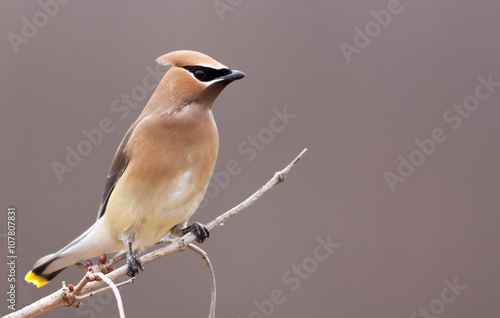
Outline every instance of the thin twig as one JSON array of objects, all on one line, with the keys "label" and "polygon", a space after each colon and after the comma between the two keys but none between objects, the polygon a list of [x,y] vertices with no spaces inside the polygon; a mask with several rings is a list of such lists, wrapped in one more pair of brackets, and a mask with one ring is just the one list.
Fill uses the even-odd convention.
[{"label": "thin twig", "polygon": [[81,262],[79,262],[75,264],[76,266],[85,271],[88,271],[88,266],[85,264]]},{"label": "thin twig", "polygon": [[202,256],[202,257],[205,261],[209,269],[210,274],[212,279],[211,284],[211,302],[209,318],[215,318],[216,295],[216,281],[214,272],[213,267],[210,261],[206,252],[199,247],[193,244],[189,244],[188,247],[196,252]]},{"label": "thin twig", "polygon": [[[81,296],[75,297],[80,301],[89,297],[96,295],[100,293],[108,290],[112,288],[109,286],[107,286],[100,289],[93,291]],[[125,281],[124,281],[114,285],[116,285],[116,287],[121,287],[132,283],[135,282],[135,277],[133,277]]]},{"label": "thin twig", "polygon": [[90,282],[87,275],[88,272],[86,272],[85,276],[83,278],[74,289],[73,294],[76,295],[80,294],[80,291]]},{"label": "thin twig", "polygon": [[120,318],[125,318],[125,313],[123,308],[123,304],[120,293],[117,287],[114,282],[107,277],[101,272],[97,272],[93,274],[99,277],[110,286],[115,296],[120,316]]},{"label": "thin twig", "polygon": [[253,204],[265,194],[277,185],[284,181],[286,176],[295,164],[300,160],[303,155],[307,150],[306,147],[293,161],[282,170],[275,173],[275,175],[263,186],[257,191],[244,201],[235,207],[228,211],[224,213],[206,225],[210,230],[214,229],[215,227],[219,226],[230,218],[238,214]]},{"label": "thin twig", "polygon": [[125,259],[127,254],[127,251],[125,250],[120,252],[119,252],[113,256],[113,258],[105,263],[104,265],[106,268],[110,268],[111,267],[120,261]]},{"label": "thin twig", "polygon": [[[288,173],[308,149],[304,149],[293,161],[282,170],[277,172],[266,184],[244,201],[218,217],[206,225],[211,230],[219,226],[230,218],[240,213],[259,199],[278,184],[284,181],[285,177]],[[59,289],[51,294],[23,308],[4,317],[5,318],[31,318],[56,307],[64,305],[71,306],[62,298],[63,290]],[[155,260],[179,251],[183,251],[188,244],[195,242],[195,237],[191,232],[182,237],[174,240],[171,244],[148,253],[140,258],[143,265],[147,264]],[[107,274],[106,277],[113,281],[127,274],[128,270],[127,264]],[[82,290],[80,294],[85,294],[95,290],[103,286],[104,282],[95,281],[87,284]]]}]

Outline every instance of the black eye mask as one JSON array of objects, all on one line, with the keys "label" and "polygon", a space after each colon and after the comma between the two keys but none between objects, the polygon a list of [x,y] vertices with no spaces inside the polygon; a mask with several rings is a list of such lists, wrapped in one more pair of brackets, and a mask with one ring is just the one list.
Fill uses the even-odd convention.
[{"label": "black eye mask", "polygon": [[196,79],[203,82],[208,82],[213,80],[230,74],[231,70],[224,68],[226,69],[214,69],[209,67],[201,66],[184,66],[183,68],[187,70],[193,74]]}]

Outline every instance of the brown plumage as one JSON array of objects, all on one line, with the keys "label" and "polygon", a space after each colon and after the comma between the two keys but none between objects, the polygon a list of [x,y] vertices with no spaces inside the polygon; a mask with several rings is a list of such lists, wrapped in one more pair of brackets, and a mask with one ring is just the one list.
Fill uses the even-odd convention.
[{"label": "brown plumage", "polygon": [[227,84],[245,76],[240,71],[233,71],[206,55],[192,51],[175,51],[157,58],[157,62],[170,67],[141,114],[125,135],[114,157],[108,177],[97,221],[92,227],[59,252],[42,258],[27,275],[25,279],[40,286],[46,283],[66,267],[77,262],[106,253],[115,252],[128,248],[129,275],[134,276],[142,266],[135,252],[151,246],[167,234],[179,235],[193,230],[201,243],[209,234],[205,226],[196,223],[186,228],[187,220],[193,215],[203,198],[216,163],[219,142],[218,134],[212,111],[214,101]]}]

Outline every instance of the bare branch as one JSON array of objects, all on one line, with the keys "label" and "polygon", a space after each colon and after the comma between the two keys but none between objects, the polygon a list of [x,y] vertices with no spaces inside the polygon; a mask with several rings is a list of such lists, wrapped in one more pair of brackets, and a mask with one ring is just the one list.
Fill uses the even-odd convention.
[{"label": "bare branch", "polygon": [[[308,149],[304,149],[293,161],[282,170],[277,172],[266,184],[244,201],[205,225],[211,230],[219,226],[229,219],[245,210],[278,184],[284,181],[287,174]],[[28,318],[33,317],[59,306],[76,306],[77,302],[66,297],[67,294],[64,289],[59,289],[53,293],[23,308],[4,317],[5,318]],[[155,260],[179,251],[183,251],[187,246],[195,241],[195,237],[191,232],[181,237],[176,239],[169,245],[150,252],[140,258],[143,266]],[[88,279],[85,283],[81,281],[78,286],[83,285],[81,290],[78,294],[86,294],[96,290],[106,284],[102,281],[96,281],[88,283]],[[106,275],[107,278],[113,281],[127,274],[128,269],[126,264]],[[71,295],[78,296],[74,291]]]},{"label": "bare branch", "polygon": [[117,287],[114,282],[107,277],[101,272],[97,272],[93,274],[99,277],[106,283],[110,286],[115,296],[120,316],[120,318],[125,318],[125,313],[123,308],[123,304],[120,293]]},{"label": "bare branch", "polygon": [[206,252],[197,246],[193,244],[189,244],[188,247],[200,254],[205,261],[209,269],[212,280],[211,283],[211,304],[210,309],[209,318],[215,318],[216,293],[216,283],[214,271],[211,263]]},{"label": "bare branch", "polygon": [[73,294],[75,295],[79,295],[81,291],[86,285],[89,281],[87,274],[87,271],[86,274],[83,278],[74,289]]},{"label": "bare branch", "polygon": [[59,290],[31,304],[19,310],[8,315],[4,316],[4,318],[25,318],[34,317],[47,311],[59,306],[65,305],[65,301],[62,296],[63,294],[62,289]]},{"label": "bare branch", "polygon": [[224,213],[206,225],[210,230],[214,229],[215,227],[219,226],[230,218],[238,214],[249,207],[264,195],[278,184],[284,181],[286,176],[295,164],[300,160],[303,155],[307,150],[306,147],[289,165],[282,170],[275,173],[275,174],[266,184],[244,201],[235,207],[228,211]]},{"label": "bare branch", "polygon": [[[81,301],[82,300],[100,293],[108,290],[112,288],[109,286],[105,287],[104,287],[95,291],[93,291],[81,296],[78,296],[77,299]],[[120,283],[116,284],[115,283],[116,287],[121,287],[132,283],[135,282],[135,277],[133,277],[129,279]]]}]

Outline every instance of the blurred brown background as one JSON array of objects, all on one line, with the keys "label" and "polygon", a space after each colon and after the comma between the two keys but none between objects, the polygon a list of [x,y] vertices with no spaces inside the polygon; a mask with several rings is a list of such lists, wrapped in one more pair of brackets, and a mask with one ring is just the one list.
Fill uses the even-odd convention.
[{"label": "blurred brown background", "polygon": [[[152,92],[140,88],[158,56],[177,49],[200,50],[232,68],[246,72],[247,77],[228,86],[214,106],[221,144],[216,172],[225,171],[228,162],[235,160],[241,168],[237,174],[212,185],[208,204],[191,220],[207,222],[246,198],[306,147],[310,150],[289,175],[287,180],[239,216],[220,227],[202,247],[209,253],[217,274],[217,317],[465,317],[497,317],[500,313],[499,237],[500,178],[500,87],[495,83],[477,88],[482,79],[500,83],[499,1],[433,1],[425,0],[337,1],[315,0],[268,1],[219,0],[215,1],[46,1],[36,2],[3,1],[0,9],[1,41],[1,197],[0,232],[2,265],[7,263],[6,223],[8,205],[17,207],[17,309],[58,289],[63,281],[75,283],[81,278],[81,270],[70,267],[42,290],[23,282],[23,277],[37,259],[62,247],[94,222],[108,168],[122,136],[140,113]],[[200,256],[187,250],[148,265],[135,284],[122,289],[127,317],[205,317],[209,308],[209,274]],[[53,162],[65,163],[68,146],[74,150],[85,138],[81,131],[95,129],[105,117],[116,127],[59,181],[52,167]],[[116,304],[108,293],[84,302],[82,308],[57,308],[41,317],[118,317]],[[391,189],[383,174],[398,174],[401,157],[419,164],[411,174]],[[430,138],[436,127],[447,137],[424,155],[415,142]],[[112,106],[122,95],[134,93],[139,106],[118,112]],[[270,120],[285,108],[290,117],[288,124],[271,129]],[[0,283],[6,299],[7,267],[1,266]],[[325,249],[317,242],[328,239],[338,245]],[[257,136],[258,146],[250,146],[248,136]],[[10,313],[3,299],[0,314]],[[468,109],[458,107],[465,99]]]}]

